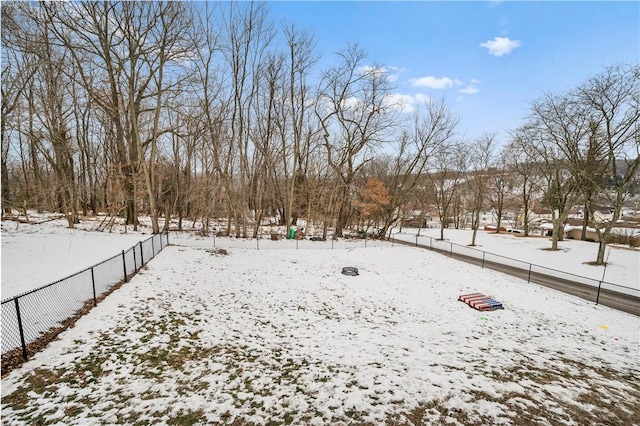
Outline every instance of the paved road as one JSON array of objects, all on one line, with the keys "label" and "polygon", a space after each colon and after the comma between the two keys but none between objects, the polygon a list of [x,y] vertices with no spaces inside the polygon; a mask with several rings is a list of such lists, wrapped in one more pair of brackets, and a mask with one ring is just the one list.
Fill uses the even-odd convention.
[{"label": "paved road", "polygon": [[484,259],[453,252],[454,251],[434,247],[429,245],[417,244],[415,242],[399,240],[392,237],[394,243],[416,247],[438,252],[449,257],[508,274],[515,277],[561,291],[584,299],[592,302],[601,304],[618,310],[640,316],[640,298],[632,295],[619,292],[608,289],[601,289],[598,298],[598,288],[590,285],[571,280],[521,268],[514,266],[496,262],[483,260]]}]

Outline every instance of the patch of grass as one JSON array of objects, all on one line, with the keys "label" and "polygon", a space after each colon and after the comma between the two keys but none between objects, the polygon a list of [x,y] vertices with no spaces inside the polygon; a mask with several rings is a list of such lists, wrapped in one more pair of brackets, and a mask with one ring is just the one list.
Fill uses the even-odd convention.
[{"label": "patch of grass", "polygon": [[295,417],[298,413],[298,412],[294,410],[295,411],[288,411],[284,413],[284,424],[289,425],[293,423],[295,419]]},{"label": "patch of grass", "polygon": [[24,384],[11,394],[2,396],[2,402],[15,410],[22,410],[26,408],[31,400],[29,394],[34,393],[38,395],[42,395],[56,393],[61,380],[59,372],[40,368],[36,368],[25,377]]},{"label": "patch of grass", "polygon": [[225,256],[229,255],[229,252],[227,250],[219,248],[216,248],[212,249],[205,249],[206,252],[212,255],[221,256]]},{"label": "patch of grass", "polygon": [[83,411],[84,407],[81,407],[77,405],[69,405],[64,408],[64,412],[66,417],[74,417],[78,415]]},{"label": "patch of grass", "polygon": [[206,417],[202,408],[197,410],[179,410],[176,414],[172,416],[167,420],[167,424],[169,425],[186,426],[198,424],[206,424]]}]

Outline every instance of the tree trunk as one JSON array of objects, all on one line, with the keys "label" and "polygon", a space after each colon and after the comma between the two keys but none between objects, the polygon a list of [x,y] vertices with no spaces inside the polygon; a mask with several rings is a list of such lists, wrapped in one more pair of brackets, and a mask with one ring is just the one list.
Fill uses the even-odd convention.
[{"label": "tree trunk", "polygon": [[472,239],[471,246],[476,246],[476,239],[478,228],[479,228],[480,214],[479,210],[474,211],[474,217],[472,227],[473,231],[472,235]]},{"label": "tree trunk", "polygon": [[598,250],[596,261],[597,266],[598,265],[604,265],[605,263],[605,253],[607,245],[607,241],[608,235],[606,236],[602,235],[601,237],[600,235],[600,240]]},{"label": "tree trunk", "polygon": [[585,203],[583,213],[583,225],[581,235],[581,240],[584,241],[586,240],[587,230],[587,229],[589,222],[589,215],[588,213],[590,210],[586,201]]}]

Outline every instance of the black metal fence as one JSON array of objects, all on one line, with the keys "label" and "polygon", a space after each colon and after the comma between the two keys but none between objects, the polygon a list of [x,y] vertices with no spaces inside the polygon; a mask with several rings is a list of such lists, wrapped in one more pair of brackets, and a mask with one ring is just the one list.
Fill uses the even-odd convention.
[{"label": "black metal fence", "polygon": [[[306,237],[289,239],[277,234],[259,234],[259,238],[252,238],[248,239],[228,237],[216,237],[215,235],[209,240],[204,239],[200,241],[208,246],[212,240],[213,248],[254,248],[258,250],[293,249],[337,249],[344,248],[387,246],[390,244],[386,241],[377,239],[372,239],[366,235],[345,237],[335,240],[330,234],[325,240],[318,237]],[[191,240],[186,245],[194,244]],[[276,235],[274,238],[270,235]]]},{"label": "black metal fence", "polygon": [[168,232],[155,235],[116,255],[95,265],[60,280],[2,301],[1,306],[1,333],[2,369],[5,370],[5,362],[10,363],[9,357],[21,356],[23,360],[50,341],[100,300],[117,286],[125,282],[159,253],[169,242]]},{"label": "black metal fence", "polygon": [[537,284],[548,286],[586,299],[640,316],[640,289],[586,277],[487,252],[470,247],[426,236],[417,235],[413,236],[407,235],[407,240],[391,236],[389,242],[410,245],[439,252],[450,257],[509,274]]}]

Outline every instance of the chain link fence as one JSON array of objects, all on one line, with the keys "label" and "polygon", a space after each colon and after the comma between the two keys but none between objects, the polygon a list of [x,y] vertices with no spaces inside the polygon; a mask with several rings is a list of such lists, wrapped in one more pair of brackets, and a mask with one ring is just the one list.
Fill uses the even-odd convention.
[{"label": "chain link fence", "polygon": [[77,273],[44,286],[5,300],[1,301],[1,325],[2,375],[13,366],[18,365],[45,346],[110,293],[128,280],[161,251],[169,242],[168,232],[155,235],[125,251]]},{"label": "chain link fence", "polygon": [[453,258],[475,264],[482,267],[500,271],[527,281],[553,288],[591,301],[640,316],[640,289],[586,277],[499,255],[427,236],[416,235],[405,239],[394,236],[388,238],[392,243],[396,243],[413,246],[438,252]]},{"label": "chain link fence", "polygon": [[330,235],[325,239],[317,237],[298,237],[290,239],[278,234],[259,234],[257,238],[239,238],[226,236],[220,237],[213,235],[208,237],[196,236],[198,237],[190,236],[185,238],[178,233],[172,233],[172,240],[173,244],[195,247],[201,247],[219,249],[231,249],[240,248],[244,249],[267,250],[292,249],[300,250],[313,249],[344,249],[353,248],[386,247],[392,244],[384,240],[377,239],[373,239],[366,235],[358,236],[346,236],[335,239]]}]

